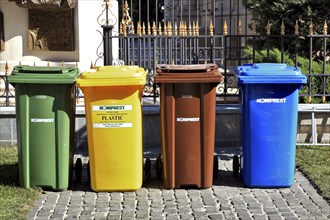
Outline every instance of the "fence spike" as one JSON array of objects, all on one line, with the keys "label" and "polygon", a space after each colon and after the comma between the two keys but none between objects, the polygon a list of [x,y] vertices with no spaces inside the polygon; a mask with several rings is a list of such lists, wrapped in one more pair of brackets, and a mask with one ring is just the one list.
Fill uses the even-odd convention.
[{"label": "fence spike", "polygon": [[154,20],[153,22],[152,30],[153,32],[153,36],[156,36],[157,34],[156,22]]},{"label": "fence spike", "polygon": [[314,33],[313,29],[313,25],[312,18],[310,18],[309,32],[310,35],[313,35],[313,31]]},{"label": "fence spike", "polygon": [[326,20],[324,22],[323,30],[323,34],[326,35],[327,35],[327,30],[328,28]]},{"label": "fence spike", "polygon": [[198,20],[196,20],[196,31],[195,29],[196,33],[196,36],[199,36],[199,27]]},{"label": "fence spike", "polygon": [[228,33],[228,29],[227,24],[225,19],[223,28],[224,32],[224,35],[227,35]]},{"label": "fence spike", "polygon": [[120,22],[120,26],[119,24],[120,28],[119,33],[121,35],[123,35],[123,30],[122,25],[123,27],[123,22]]},{"label": "fence spike", "polygon": [[150,23],[149,21],[147,25],[148,31],[148,35],[151,35],[151,28]]},{"label": "fence spike", "polygon": [[127,28],[126,23],[123,23],[123,34],[126,38],[127,34]]},{"label": "fence spike", "polygon": [[252,35],[256,35],[256,24],[254,20],[252,22]]},{"label": "fence spike", "polygon": [[296,20],[295,27],[295,35],[299,35],[299,29],[298,20]]},{"label": "fence spike", "polygon": [[213,36],[214,32],[214,28],[213,23],[211,18],[209,27],[210,31],[210,35]]},{"label": "fence spike", "polygon": [[165,20],[164,22],[164,35],[167,36],[168,31],[167,26]]},{"label": "fence spike", "polygon": [[188,31],[188,35],[191,36],[193,35],[193,32],[190,20],[189,22]]},{"label": "fence spike", "polygon": [[182,21],[180,21],[179,30],[179,35],[182,36],[183,34],[183,26]]},{"label": "fence spike", "polygon": [[270,35],[270,21],[268,20],[266,28],[266,34],[269,35]]},{"label": "fence spike", "polygon": [[8,71],[9,67],[8,66],[8,62],[6,60],[5,69],[5,75],[8,76]]},{"label": "fence spike", "polygon": [[242,25],[241,20],[239,20],[238,27],[238,34],[241,35],[242,33]]},{"label": "fence spike", "polygon": [[177,36],[178,34],[177,22],[175,22],[174,25],[174,35]]},{"label": "fence spike", "polygon": [[143,22],[142,25],[142,35],[146,35],[146,29],[145,22]]},{"label": "fence spike", "polygon": [[94,68],[92,60],[91,62],[90,69],[93,69]]},{"label": "fence spike", "polygon": [[168,31],[168,36],[172,36],[172,26],[171,21],[168,21],[168,27],[167,25]]},{"label": "fence spike", "polygon": [[140,37],[142,35],[141,30],[142,28],[141,27],[140,20],[137,24],[137,33]]},{"label": "fence spike", "polygon": [[132,27],[131,25],[132,29],[132,35],[136,34],[135,33],[135,29],[134,22],[132,22]]},{"label": "fence spike", "polygon": [[160,22],[159,22],[158,35],[160,35],[161,37],[162,33],[162,27]]},{"label": "fence spike", "polygon": [[280,31],[281,29],[280,33],[281,35],[285,35],[285,27],[283,19],[281,24]]}]

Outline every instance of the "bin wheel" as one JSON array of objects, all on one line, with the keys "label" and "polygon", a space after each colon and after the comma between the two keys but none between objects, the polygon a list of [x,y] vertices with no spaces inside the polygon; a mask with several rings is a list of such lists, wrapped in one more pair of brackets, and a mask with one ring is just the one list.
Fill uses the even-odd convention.
[{"label": "bin wheel", "polygon": [[146,180],[150,179],[151,175],[151,161],[148,157],[145,162],[144,173],[145,171],[145,176]]},{"label": "bin wheel", "polygon": [[217,179],[218,175],[218,168],[219,170],[218,163],[218,158],[215,154],[214,156],[213,171],[213,179]]},{"label": "bin wheel", "polygon": [[76,179],[77,181],[81,181],[82,171],[82,167],[83,167],[81,158],[77,158],[75,166],[75,173]]},{"label": "bin wheel", "polygon": [[239,159],[238,155],[234,155],[233,158],[233,175],[234,177],[238,177],[239,175],[239,167],[240,169]]},{"label": "bin wheel", "polygon": [[159,154],[158,158],[157,156],[155,167],[156,165],[155,169],[156,167],[156,175],[157,179],[161,179],[162,177],[162,161],[161,154]]}]

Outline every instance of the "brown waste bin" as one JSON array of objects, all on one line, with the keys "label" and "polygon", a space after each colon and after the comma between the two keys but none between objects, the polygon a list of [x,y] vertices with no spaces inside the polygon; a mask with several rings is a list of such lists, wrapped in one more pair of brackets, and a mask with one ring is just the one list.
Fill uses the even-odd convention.
[{"label": "brown waste bin", "polygon": [[157,66],[157,74],[154,81],[160,86],[160,114],[161,136],[161,145],[164,187],[169,188],[191,187],[206,188],[212,186],[213,172],[215,129],[216,99],[216,87],[223,79],[216,64],[207,64],[203,65],[161,65]]}]

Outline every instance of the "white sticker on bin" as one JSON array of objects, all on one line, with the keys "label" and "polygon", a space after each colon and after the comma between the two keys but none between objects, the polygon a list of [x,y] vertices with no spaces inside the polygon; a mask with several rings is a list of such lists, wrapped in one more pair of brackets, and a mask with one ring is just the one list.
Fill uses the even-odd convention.
[{"label": "white sticker on bin", "polygon": [[54,122],[54,119],[52,118],[31,118],[31,122],[36,123],[50,123]]},{"label": "white sticker on bin", "polygon": [[180,117],[179,119],[178,117],[176,121],[179,122],[199,122],[200,118],[197,117],[193,118],[186,118]]},{"label": "white sticker on bin", "polygon": [[132,109],[132,105],[93,105],[93,111],[131,111]]},{"label": "white sticker on bin", "polygon": [[280,103],[278,104],[286,103],[286,98],[260,98],[255,100],[257,101],[255,102],[263,104],[266,103]]},{"label": "white sticker on bin", "polygon": [[133,127],[133,123],[93,123],[93,128],[129,128]]}]

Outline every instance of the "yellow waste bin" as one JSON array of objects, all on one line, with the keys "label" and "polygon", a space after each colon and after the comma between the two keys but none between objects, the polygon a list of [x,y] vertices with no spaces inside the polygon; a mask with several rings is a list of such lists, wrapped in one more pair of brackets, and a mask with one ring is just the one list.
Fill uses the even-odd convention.
[{"label": "yellow waste bin", "polygon": [[142,137],[142,114],[141,101],[142,91],[146,81],[146,73],[144,69],[137,66],[103,66],[89,72],[83,72],[80,78],[76,82],[77,86],[81,89],[84,94],[87,132],[89,157],[91,189],[95,191],[126,191],[139,189],[142,185],[143,177],[143,160]]}]

